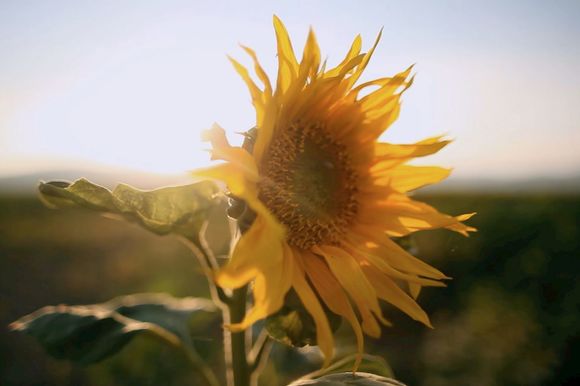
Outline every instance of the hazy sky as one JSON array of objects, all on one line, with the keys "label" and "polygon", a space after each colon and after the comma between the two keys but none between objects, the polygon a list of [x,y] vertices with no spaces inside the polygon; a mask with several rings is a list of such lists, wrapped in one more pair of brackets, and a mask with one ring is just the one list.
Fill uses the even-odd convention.
[{"label": "hazy sky", "polygon": [[313,26],[329,65],[339,62],[356,34],[361,32],[365,49],[371,44],[380,28],[384,26],[383,37],[364,79],[391,75],[416,62],[417,81],[404,97],[402,114],[383,139],[395,142],[413,141],[443,133],[457,139],[446,150],[422,163],[452,166],[459,177],[508,178],[580,173],[580,1],[336,1],[119,1],[51,1],[1,0],[0,5],[0,174],[11,174],[90,164],[104,164],[157,172],[179,172],[208,164],[207,145],[199,141],[200,132],[217,120],[232,136],[253,126],[254,113],[245,87],[226,59],[227,53],[249,64],[238,42],[254,47],[270,74],[275,75],[275,44],[271,14],[278,14],[286,24],[298,51],[302,49],[309,25]]}]

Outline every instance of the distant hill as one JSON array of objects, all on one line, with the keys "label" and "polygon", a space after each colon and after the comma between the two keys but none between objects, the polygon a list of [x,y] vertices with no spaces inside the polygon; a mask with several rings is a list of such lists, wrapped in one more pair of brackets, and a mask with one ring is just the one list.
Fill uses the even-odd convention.
[{"label": "distant hill", "polygon": [[141,189],[153,189],[158,187],[174,185],[179,185],[191,183],[194,180],[186,174],[167,175],[141,172],[130,170],[119,170],[107,172],[102,171],[75,169],[63,170],[45,171],[13,176],[0,177],[0,193],[25,194],[35,194],[39,181],[52,181],[56,180],[67,181],[73,181],[80,178],[85,178],[93,182],[111,189],[119,183],[125,183]]},{"label": "distant hill", "polygon": [[441,183],[422,189],[422,192],[465,192],[474,193],[478,192],[485,193],[516,193],[520,194],[531,193],[552,193],[575,194],[580,194],[580,174],[567,177],[542,177],[526,179],[481,179],[451,178]]},{"label": "distant hill", "polygon": [[[116,169],[111,171],[102,171],[87,169],[72,169],[62,170],[45,171],[22,175],[4,177],[0,177],[0,193],[25,194],[36,194],[36,188],[39,182],[57,180],[73,181],[82,177],[86,178],[95,183],[111,188],[120,183],[125,183],[141,189],[153,189],[158,187],[191,183],[193,179],[185,173],[181,174],[170,175],[149,173],[131,170]],[[580,194],[580,174],[569,177],[521,179],[517,180],[493,179],[451,178],[439,184],[421,189],[420,193],[442,193],[446,192],[485,193],[553,193]]]}]

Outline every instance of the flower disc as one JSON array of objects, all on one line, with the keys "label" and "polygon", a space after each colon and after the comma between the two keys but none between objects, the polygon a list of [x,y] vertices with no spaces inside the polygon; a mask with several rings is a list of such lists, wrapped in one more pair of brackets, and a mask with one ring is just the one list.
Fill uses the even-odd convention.
[{"label": "flower disc", "polygon": [[357,212],[356,188],[357,184],[357,176],[351,165],[344,146],[332,138],[321,124],[304,124],[299,122],[290,125],[287,129],[279,131],[273,139],[263,161],[262,172],[264,176],[260,184],[260,198],[266,206],[288,230],[288,244],[305,250],[317,244],[336,244],[344,234]]}]

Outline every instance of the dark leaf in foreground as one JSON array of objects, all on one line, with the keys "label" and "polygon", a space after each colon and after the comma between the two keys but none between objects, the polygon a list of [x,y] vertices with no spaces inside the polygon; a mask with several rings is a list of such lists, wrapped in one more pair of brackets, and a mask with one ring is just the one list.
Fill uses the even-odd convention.
[{"label": "dark leaf in foreground", "polygon": [[[34,336],[51,355],[60,359],[67,359],[83,364],[95,363],[117,352],[139,334],[146,333],[155,336],[172,345],[191,350],[190,323],[203,320],[207,321],[207,318],[194,318],[203,314],[213,314],[217,309],[208,299],[190,298],[177,299],[165,294],[138,294],[116,298],[106,303],[78,306],[47,306],[12,323],[11,328]],[[193,329],[200,329],[204,326],[193,325]]]},{"label": "dark leaf in foreground", "polygon": [[339,386],[343,385],[356,386],[383,386],[387,385],[392,386],[405,386],[405,385],[395,380],[374,374],[359,372],[354,374],[351,372],[346,372],[342,373],[337,373],[328,375],[312,380],[299,380],[287,386],[308,386],[312,385],[325,386]]},{"label": "dark leaf in foreground", "polygon": [[[363,354],[362,359],[357,369],[358,372],[372,373],[372,374],[389,378],[394,376],[391,368],[383,357],[367,354]],[[357,354],[353,354],[336,361],[328,367],[314,372],[305,377],[309,379],[318,378],[331,374],[352,371],[356,364]]]}]

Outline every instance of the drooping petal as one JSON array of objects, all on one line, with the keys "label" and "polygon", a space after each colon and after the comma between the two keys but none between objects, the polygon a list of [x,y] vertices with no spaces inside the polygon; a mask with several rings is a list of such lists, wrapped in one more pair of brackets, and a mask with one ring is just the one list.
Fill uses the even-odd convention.
[{"label": "drooping petal", "polygon": [[445,283],[436,280],[424,278],[415,274],[410,274],[393,268],[385,258],[379,254],[377,250],[370,249],[349,243],[345,243],[344,248],[354,256],[362,263],[369,264],[392,278],[409,282],[415,283],[422,286],[439,287],[446,287]]},{"label": "drooping petal", "polygon": [[435,280],[448,279],[450,278],[433,267],[412,255],[387,236],[380,227],[358,225],[349,237],[352,241],[352,245],[356,245],[366,253],[372,254],[382,259],[392,268],[402,272]]},{"label": "drooping petal", "polygon": [[323,301],[332,312],[345,318],[351,326],[356,336],[358,354],[355,365],[355,372],[358,367],[362,358],[364,340],[362,330],[359,322],[347,296],[344,291],[340,283],[332,273],[327,264],[314,254],[307,252],[302,260],[310,281]]},{"label": "drooping petal", "polygon": [[415,320],[419,321],[427,326],[432,328],[432,326],[427,315],[416,302],[399,287],[392,279],[378,271],[372,267],[363,265],[362,268],[367,277],[376,290],[379,297],[395,306]]},{"label": "drooping petal", "polygon": [[324,362],[324,367],[328,366],[334,354],[334,341],[331,329],[328,320],[318,299],[310,286],[306,280],[304,268],[296,263],[292,272],[292,283],[293,287],[304,306],[313,318],[316,326],[317,343],[325,357]]},{"label": "drooping petal", "polygon": [[472,217],[476,213],[471,213],[453,217],[440,212],[428,204],[414,200],[402,194],[391,194],[388,198],[376,205],[377,212],[377,220],[380,221],[382,215],[386,218],[396,218],[406,231],[402,233],[398,230],[392,230],[386,229],[388,233],[394,236],[403,236],[410,233],[421,230],[444,228],[452,230],[467,236],[469,232],[474,232],[476,229],[467,225],[462,222]]},{"label": "drooping petal", "polygon": [[380,337],[380,328],[377,322],[376,317],[386,324],[390,324],[383,317],[374,288],[368,281],[354,257],[349,254],[341,248],[323,245],[311,248],[314,252],[324,257],[333,274],[341,284],[355,303],[361,315],[363,322],[362,326],[365,333],[373,337]]},{"label": "drooping petal", "polygon": [[402,193],[408,192],[430,184],[438,183],[449,176],[451,170],[446,168],[427,166],[399,165],[381,172],[372,173],[375,178],[375,184],[382,186],[387,186]]},{"label": "drooping petal", "polygon": [[230,259],[228,263],[218,271],[215,277],[216,283],[221,286],[227,288],[237,288],[243,286],[256,277],[272,270],[275,265],[279,269],[284,266],[283,246],[284,240],[284,234],[270,224],[266,217],[258,215],[249,229],[238,241]]},{"label": "drooping petal", "polygon": [[375,160],[376,164],[372,167],[372,171],[377,171],[384,170],[405,162],[413,158],[427,156],[437,152],[451,142],[450,140],[442,140],[441,136],[426,139],[414,144],[401,144],[379,143],[375,143]]},{"label": "drooping petal", "polygon": [[[253,293],[254,304],[241,323],[229,325],[233,331],[239,331],[248,327],[257,321],[266,317],[276,312],[282,307],[285,296],[292,284],[292,276],[287,274],[293,270],[293,265],[294,257],[288,245],[283,240],[272,240],[273,245],[269,248],[268,255],[265,255],[261,258],[256,255],[254,259],[256,263],[260,262],[259,273],[256,275],[252,291]],[[253,251],[248,251],[249,255],[263,252],[259,250]],[[267,241],[267,235],[263,235],[263,241]],[[238,267],[233,267],[234,270],[238,270]]]}]

